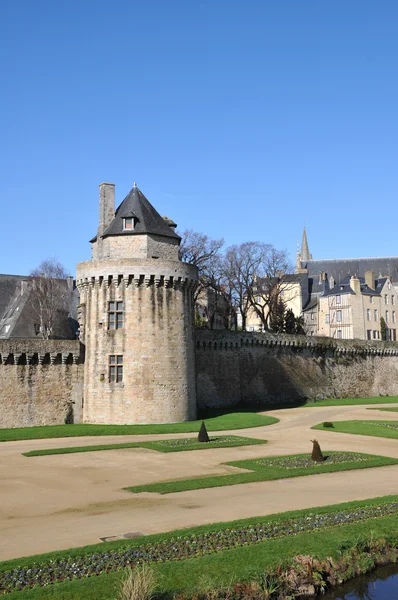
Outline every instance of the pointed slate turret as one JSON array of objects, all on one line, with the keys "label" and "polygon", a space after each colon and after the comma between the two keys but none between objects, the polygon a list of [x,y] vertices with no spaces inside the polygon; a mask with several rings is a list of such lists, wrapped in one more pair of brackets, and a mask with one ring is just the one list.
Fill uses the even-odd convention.
[{"label": "pointed slate turret", "polygon": [[307,239],[306,228],[304,227],[302,239],[301,251],[300,256],[301,261],[307,262],[306,261],[312,260],[312,254],[310,253]]},{"label": "pointed slate turret", "polygon": [[[180,240],[180,238],[166,222],[156,210],[135,184],[134,186],[116,210],[114,219],[105,230],[102,237],[104,238],[109,236],[122,235],[129,235],[152,234],[175,239]],[[126,229],[124,219],[133,218],[134,223],[133,228]]]}]

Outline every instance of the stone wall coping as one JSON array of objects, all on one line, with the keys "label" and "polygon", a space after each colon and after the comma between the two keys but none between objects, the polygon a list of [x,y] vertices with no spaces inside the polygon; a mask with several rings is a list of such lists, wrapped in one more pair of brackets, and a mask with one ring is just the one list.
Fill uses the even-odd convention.
[{"label": "stone wall coping", "polygon": [[160,259],[143,259],[133,258],[131,259],[118,259],[90,260],[77,264],[77,280],[94,277],[96,278],[101,276],[106,277],[110,276],[117,277],[122,274],[124,278],[133,275],[136,277],[142,275],[148,275],[156,277],[179,277],[197,280],[198,276],[198,271],[196,266],[178,261],[171,261]]},{"label": "stone wall coping", "polygon": [[345,354],[398,355],[398,342],[374,341],[361,340],[357,339],[351,340],[338,340],[326,337],[321,337],[287,334],[250,332],[195,330],[195,336],[196,350],[225,350],[248,346],[253,347],[264,346],[273,347],[277,346],[298,349],[309,349],[315,351],[328,351],[332,353]]},{"label": "stone wall coping", "polygon": [[5,340],[0,340],[0,356],[2,365],[11,364],[53,364],[57,362],[64,364],[72,363],[75,364],[84,362],[84,347],[78,340],[54,340],[20,339],[7,339]]},{"label": "stone wall coping", "polygon": [[23,353],[29,352],[36,353],[47,353],[52,352],[62,353],[69,352],[75,354],[82,354],[82,344],[77,340],[62,340],[52,339],[48,340],[38,339],[24,339],[14,338],[0,340],[0,353],[4,352],[12,353],[16,352]]}]

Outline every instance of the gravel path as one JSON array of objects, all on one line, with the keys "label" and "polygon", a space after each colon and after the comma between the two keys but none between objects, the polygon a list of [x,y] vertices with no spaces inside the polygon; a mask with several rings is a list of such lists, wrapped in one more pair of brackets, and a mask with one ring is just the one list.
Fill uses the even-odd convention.
[{"label": "gravel path", "polygon": [[[398,440],[309,430],[312,425],[325,421],[348,420],[398,420],[398,414],[368,410],[369,406],[347,406],[339,407],[297,408],[267,412],[281,421],[272,426],[221,433],[266,439],[270,442],[265,445],[164,454],[144,449],[131,449],[26,458],[20,453],[35,449],[122,442],[120,436],[51,439],[1,443],[0,479],[2,483],[0,491],[0,560],[97,543],[99,538],[139,531],[148,534],[208,523],[249,517],[398,493],[398,466],[343,472],[171,494],[164,496],[153,494],[136,495],[123,491],[122,487],[170,479],[234,472],[238,469],[220,464],[229,461],[305,452],[312,449],[311,439],[317,438],[323,450],[344,450],[398,457]],[[192,437],[192,434],[149,436],[123,436],[123,441],[132,441]]]}]

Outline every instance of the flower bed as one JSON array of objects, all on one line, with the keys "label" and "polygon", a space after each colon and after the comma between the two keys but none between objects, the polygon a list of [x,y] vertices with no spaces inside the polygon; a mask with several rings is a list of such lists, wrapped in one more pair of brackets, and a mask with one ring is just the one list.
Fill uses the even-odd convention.
[{"label": "flower bed", "polygon": [[335,452],[325,456],[325,460],[321,462],[312,461],[310,456],[306,455],[289,457],[284,457],[272,459],[263,459],[255,461],[257,465],[273,467],[279,467],[288,469],[307,468],[318,468],[323,465],[328,465],[339,464],[349,462],[359,462],[368,461],[369,457],[363,454],[350,452]]},{"label": "flower bed", "polygon": [[[202,443],[203,447],[213,446],[222,444],[229,443],[239,442],[243,444],[247,442],[252,443],[253,438],[245,438],[237,436],[220,436],[218,437],[211,437],[209,441],[210,442]],[[173,447],[187,447],[198,444],[197,438],[185,438],[181,439],[158,440],[153,444],[158,446]]]},{"label": "flower bed", "polygon": [[235,529],[222,529],[201,534],[173,538],[162,541],[83,555],[79,557],[58,559],[36,564],[29,568],[22,566],[0,574],[0,593],[4,594],[36,585],[44,586],[57,582],[107,573],[142,563],[163,562],[188,559],[238,547],[257,544],[272,539],[292,536],[305,532],[318,531],[329,528],[398,514],[398,502],[388,502],[374,505],[362,506],[352,509],[333,511],[324,514],[310,513],[296,519],[272,521]]},{"label": "flower bed", "polygon": [[383,422],[377,421],[379,422],[370,422],[371,425],[381,427],[389,428],[394,429],[398,429],[398,423],[392,422]]}]

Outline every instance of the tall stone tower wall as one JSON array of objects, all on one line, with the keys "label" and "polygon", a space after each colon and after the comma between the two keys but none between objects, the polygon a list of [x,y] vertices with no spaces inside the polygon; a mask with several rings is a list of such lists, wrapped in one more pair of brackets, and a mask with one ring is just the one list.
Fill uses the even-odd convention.
[{"label": "tall stone tower wall", "polygon": [[[84,398],[83,421],[89,423],[168,423],[194,419],[196,414],[195,374],[193,332],[193,291],[197,278],[197,268],[176,260],[132,258],[114,258],[80,263],[77,268],[77,283],[81,297],[81,338],[86,348],[84,379]],[[123,302],[123,326],[119,329],[108,329],[109,302]],[[114,356],[122,357],[123,377],[121,382],[110,382],[110,358]]]}]

